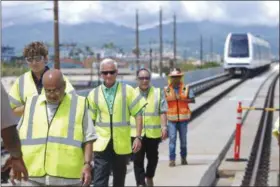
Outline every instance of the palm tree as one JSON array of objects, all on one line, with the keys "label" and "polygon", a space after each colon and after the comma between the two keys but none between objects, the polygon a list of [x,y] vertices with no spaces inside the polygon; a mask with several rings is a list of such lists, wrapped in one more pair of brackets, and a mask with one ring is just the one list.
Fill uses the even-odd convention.
[{"label": "palm tree", "polygon": [[137,55],[138,52],[140,57],[141,53],[139,48],[138,51],[135,47],[132,51],[133,54],[136,55]]},{"label": "palm tree", "polygon": [[94,53],[89,46],[85,46],[85,48],[87,56],[94,56]]}]

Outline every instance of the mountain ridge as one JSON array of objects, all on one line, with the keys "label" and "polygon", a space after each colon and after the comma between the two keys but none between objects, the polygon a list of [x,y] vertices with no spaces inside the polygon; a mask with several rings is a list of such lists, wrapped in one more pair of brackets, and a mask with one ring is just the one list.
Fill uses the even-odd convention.
[{"label": "mountain ridge", "polygon": [[[208,21],[202,21],[200,22],[177,22],[177,47],[178,53],[181,53],[188,48],[193,52],[199,49],[200,43],[199,39],[201,33],[203,37],[203,46],[205,53],[209,52],[210,46],[210,37],[213,37],[213,51],[220,54],[223,54],[223,47],[226,36],[229,32],[249,32],[255,35],[259,35],[268,41],[271,45],[273,54],[278,54],[279,38],[279,26],[260,26],[256,25],[252,26],[239,26]],[[60,42],[76,42],[82,45],[88,45],[92,47],[101,47],[106,43],[112,42],[116,45],[122,48],[127,52],[131,52],[135,45],[135,29],[109,22],[99,23],[101,22],[92,22],[73,25],[59,24],[60,34]],[[32,41],[37,40],[53,43],[53,22],[44,22],[30,25],[18,25],[2,28],[2,45],[7,45],[15,47],[17,51],[21,51],[26,44]],[[144,48],[148,49],[150,41],[155,41],[152,43],[158,43],[159,39],[159,25],[147,29],[139,30],[139,38],[140,48]],[[173,23],[163,24],[163,41],[165,42],[164,47],[169,43],[170,47],[173,40]]]}]

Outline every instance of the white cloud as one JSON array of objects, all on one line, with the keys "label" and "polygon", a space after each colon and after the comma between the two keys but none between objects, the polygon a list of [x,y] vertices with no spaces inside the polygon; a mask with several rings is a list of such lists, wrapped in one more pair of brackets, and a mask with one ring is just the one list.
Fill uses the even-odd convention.
[{"label": "white cloud", "polygon": [[[279,24],[279,1],[209,1],[136,1],[59,1],[59,8],[60,12],[59,15],[60,21],[67,24],[75,24],[95,21],[100,22],[108,21],[131,27],[135,27],[135,10],[139,9],[139,21],[142,27],[152,26],[158,23],[159,18],[158,13],[160,6],[163,10],[163,20],[168,21],[172,19],[172,15],[176,12],[178,21],[200,21],[205,20],[236,24],[250,24],[273,25]],[[49,1],[4,1],[2,4],[2,25],[6,26],[14,24],[22,24],[49,21],[53,20],[53,12],[51,9],[53,6],[53,2]]]}]

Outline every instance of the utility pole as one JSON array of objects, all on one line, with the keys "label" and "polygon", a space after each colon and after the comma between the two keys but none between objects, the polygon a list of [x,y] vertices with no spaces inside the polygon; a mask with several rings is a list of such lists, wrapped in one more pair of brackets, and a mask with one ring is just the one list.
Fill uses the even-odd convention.
[{"label": "utility pole", "polygon": [[150,59],[149,68],[152,73],[152,53],[151,40],[149,43],[149,49],[150,47],[149,52],[149,57]]},{"label": "utility pole", "polygon": [[136,49],[135,47],[136,51],[136,60],[137,70],[140,69],[139,58],[139,21],[138,12],[138,8],[136,11]]},{"label": "utility pole", "polygon": [[60,56],[59,51],[60,53],[59,48],[60,48],[59,43],[59,24],[58,7],[58,0],[54,0],[54,56],[55,56],[54,60],[55,64],[54,62],[54,68],[56,69],[60,69]]},{"label": "utility pole", "polygon": [[213,38],[211,35],[210,40],[210,62],[213,62]]},{"label": "utility pole", "polygon": [[177,53],[176,48],[177,43],[176,36],[176,14],[174,14],[174,18],[173,29],[173,55],[174,55],[173,59],[173,63],[171,68],[173,68],[176,63],[177,65],[176,60],[176,51]]},{"label": "utility pole", "polygon": [[184,62],[188,61],[187,60],[187,50],[185,48],[184,53],[183,57],[184,55]]},{"label": "utility pole", "polygon": [[202,65],[203,61],[202,63],[203,60],[203,39],[201,34],[200,36],[200,61]]},{"label": "utility pole", "polygon": [[159,34],[160,48],[159,61],[160,73],[161,78],[162,76],[162,68],[163,70],[162,58],[163,48],[162,41],[163,43],[162,38],[162,9],[160,6],[159,17],[159,23],[160,21],[159,26]]},{"label": "utility pole", "polygon": [[98,73],[97,72],[98,76],[98,86],[100,83],[100,53],[98,53],[96,54],[97,62],[97,71]]}]

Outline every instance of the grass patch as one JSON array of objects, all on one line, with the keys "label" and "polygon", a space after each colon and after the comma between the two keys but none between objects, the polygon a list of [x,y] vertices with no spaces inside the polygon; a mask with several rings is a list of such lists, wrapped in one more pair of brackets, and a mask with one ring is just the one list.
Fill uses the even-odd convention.
[{"label": "grass patch", "polygon": [[[197,65],[193,64],[190,62],[181,62],[177,64],[176,67],[178,67],[184,72],[197,70],[201,69],[205,69],[217,67],[221,67],[221,64],[214,62],[208,62],[202,65]],[[167,75],[170,73],[170,68],[166,66],[164,66],[163,68],[163,72],[166,76]]]},{"label": "grass patch", "polygon": [[219,67],[221,66],[221,64],[214,62],[208,62],[206,63],[201,65],[197,65],[190,63],[182,63],[178,64],[178,67],[181,68],[182,71],[189,71],[201,69],[206,69],[210,68]]},{"label": "grass patch", "polygon": [[9,64],[1,63],[1,75],[2,77],[7,76],[19,76],[28,71],[29,71],[28,67],[22,66],[24,65],[13,64]]}]

